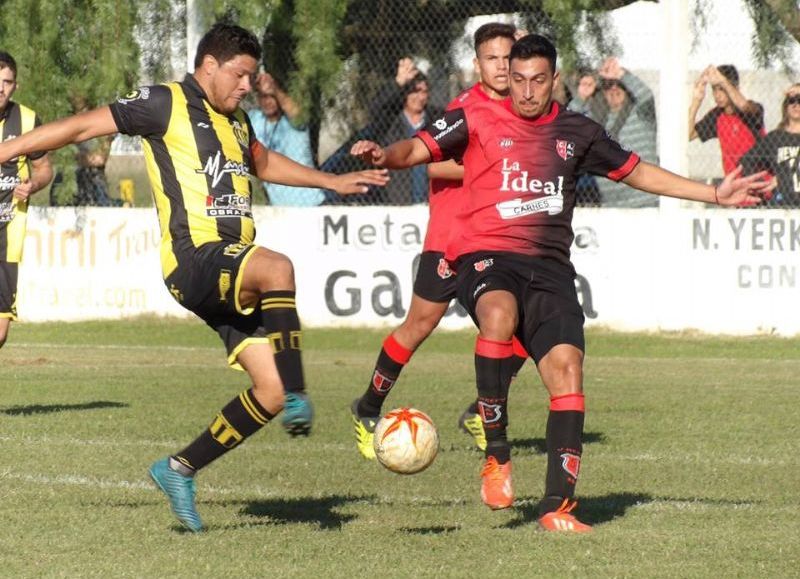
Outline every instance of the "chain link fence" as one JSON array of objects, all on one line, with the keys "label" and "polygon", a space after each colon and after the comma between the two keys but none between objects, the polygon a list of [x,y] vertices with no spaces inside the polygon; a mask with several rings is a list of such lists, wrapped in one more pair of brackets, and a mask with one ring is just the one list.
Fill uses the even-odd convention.
[{"label": "chain link fence", "polygon": [[[753,22],[744,0],[702,0],[704,22],[699,23],[688,13],[683,27],[689,44],[686,82],[667,87],[661,85],[664,64],[674,57],[662,35],[669,34],[663,18],[663,3],[639,2],[611,10],[624,2],[609,0],[609,10],[590,13],[575,12],[569,38],[557,18],[540,10],[519,10],[520,3],[501,0],[412,3],[386,0],[352,3],[345,20],[342,71],[335,98],[320,103],[321,116],[307,125],[315,165],[336,173],[362,168],[347,152],[356,138],[371,138],[385,143],[414,133],[404,109],[414,83],[400,81],[399,67],[410,61],[428,85],[424,105],[426,121],[433,120],[460,91],[479,81],[473,66],[473,32],[483,23],[499,21],[554,38],[560,49],[561,82],[555,97],[567,108],[585,113],[604,125],[611,135],[652,163],[662,161],[664,142],[677,149],[683,163],[669,168],[705,182],[714,182],[741,162],[749,172],[766,168],[779,182],[775,193],[764,207],[800,208],[800,77],[790,69],[800,67],[798,42],[791,40],[782,62],[767,68],[753,62]],[[579,183],[579,205],[606,207],[657,206],[659,199],[595,177],[585,177]],[[109,193],[118,197],[119,183],[133,181],[137,206],[151,203],[142,160],[134,145],[113,148],[107,168]],[[358,205],[426,203],[425,195],[418,192],[419,178],[396,173],[392,188],[341,198],[327,191],[321,203]],[[663,122],[665,111],[685,110],[686,128]],[[256,203],[269,203],[269,185],[254,184]],[[265,65],[280,86],[287,76]],[[686,133],[685,143],[664,138]],[[245,107],[256,109],[260,104],[254,97]]]}]

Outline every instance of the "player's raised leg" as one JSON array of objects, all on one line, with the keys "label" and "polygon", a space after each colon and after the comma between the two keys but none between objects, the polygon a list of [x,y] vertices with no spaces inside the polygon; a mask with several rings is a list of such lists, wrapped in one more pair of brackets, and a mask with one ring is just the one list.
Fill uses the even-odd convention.
[{"label": "player's raised leg", "polygon": [[286,394],[282,425],[293,436],[309,434],[312,425],[313,411],[306,389],[301,355],[302,345],[302,333],[295,298],[295,283],[293,263],[284,255],[259,246],[244,266],[244,273],[239,296],[243,304],[257,303],[261,313],[262,323],[273,349],[275,363]]},{"label": "player's raised leg", "polygon": [[195,476],[199,471],[224,454],[236,447],[263,427],[283,408],[284,394],[281,382],[270,346],[265,343],[252,343],[244,348],[237,356],[237,361],[249,374],[254,384],[251,388],[242,392],[227,403],[213,419],[210,425],[195,440],[182,450],[153,464],[149,472],[151,477],[168,498],[173,512],[180,522],[194,533],[202,530],[203,525],[195,504]]},{"label": "player's raised leg", "polygon": [[373,371],[370,383],[363,395],[351,404],[351,415],[354,425],[357,447],[362,456],[369,459],[374,459],[373,438],[374,427],[382,413],[383,403],[416,349],[434,330],[446,312],[449,304],[449,298],[443,301],[431,301],[420,296],[415,292],[412,297],[408,313],[403,323],[388,336],[384,341]]}]

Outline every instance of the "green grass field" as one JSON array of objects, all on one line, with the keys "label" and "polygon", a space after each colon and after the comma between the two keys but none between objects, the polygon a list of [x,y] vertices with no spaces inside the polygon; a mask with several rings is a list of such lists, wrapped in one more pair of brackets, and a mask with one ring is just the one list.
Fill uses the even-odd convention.
[{"label": "green grass field", "polygon": [[227,369],[218,338],[200,322],[146,319],[115,323],[14,324],[0,363],[0,577],[796,577],[800,568],[800,512],[797,489],[800,383],[800,339],[756,338],[713,338],[690,335],[639,335],[589,331],[586,367],[587,420],[579,493],[581,518],[597,526],[590,536],[569,536],[541,533],[535,523],[535,507],[543,488],[546,397],[532,365],[528,364],[512,387],[510,410],[517,501],[512,509],[492,513],[479,499],[480,454],[456,428],[457,416],[473,396],[472,333],[438,333],[414,356],[387,406],[413,405],[428,412],[440,428],[441,452],[426,472],[405,478],[359,458],[352,441],[347,406],[365,388],[384,331],[306,331],[306,372],[318,417],[311,438],[293,441],[275,423],[202,472],[198,478],[198,507],[209,530],[198,536],[179,531],[164,499],[145,475],[150,462],[180,448],[198,434],[225,403],[248,385],[245,375]]}]

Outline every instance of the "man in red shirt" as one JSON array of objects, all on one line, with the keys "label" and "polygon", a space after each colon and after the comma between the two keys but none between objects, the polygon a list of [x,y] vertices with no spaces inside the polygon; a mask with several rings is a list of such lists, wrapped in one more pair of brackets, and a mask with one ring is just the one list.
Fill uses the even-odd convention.
[{"label": "man in red shirt", "polygon": [[571,514],[577,504],[573,499],[581,461],[584,414],[583,375],[584,340],[583,316],[576,293],[569,249],[574,236],[571,225],[577,175],[583,172],[603,176],[655,194],[726,205],[754,202],[771,186],[761,181],[763,173],[741,178],[739,169],[727,175],[717,187],[686,179],[640,159],[635,153],[625,151],[595,122],[582,115],[564,110],[553,100],[553,88],[557,80],[555,47],[543,36],[529,34],[516,42],[510,52],[510,99],[498,105],[483,105],[449,112],[411,139],[398,142],[384,149],[374,142],[359,141],[350,152],[381,167],[402,168],[447,158],[463,158],[466,199],[459,216],[464,225],[448,244],[446,256],[458,273],[458,298],[480,327],[474,355],[480,412],[487,438],[481,490],[482,501],[495,510],[512,506],[514,495],[511,478],[510,446],[506,438],[508,387],[511,379],[512,337],[516,335],[531,354],[551,399],[546,433],[547,465],[545,496],[539,503],[539,525],[547,531],[586,532],[592,529]]},{"label": "man in red shirt", "polygon": [[[413,353],[438,325],[456,294],[456,279],[444,257],[448,239],[456,225],[454,205],[463,201],[462,188],[463,167],[454,161],[430,165],[429,220],[409,310],[405,319],[384,341],[368,386],[363,395],[352,403],[351,412],[358,450],[365,458],[374,459],[373,436],[374,427],[382,413],[382,405]],[[474,35],[475,57],[473,62],[480,81],[457,96],[447,107],[448,111],[503,99],[508,95],[508,55],[517,36],[521,33],[513,25],[501,23],[488,23],[477,29]],[[459,423],[462,429],[473,436],[478,447],[483,450],[486,444],[483,428],[475,402],[460,418]],[[528,357],[523,347],[516,341],[514,362],[517,371]]]},{"label": "man in red shirt", "polygon": [[[738,165],[741,158],[765,132],[764,123],[764,110],[762,105],[746,98],[739,89],[739,77],[737,69],[732,65],[722,65],[718,67],[709,66],[696,81],[692,101],[689,112],[689,134],[690,140],[697,138],[704,142],[713,138],[719,138],[724,173],[729,173]],[[706,88],[710,82],[713,96],[716,106],[697,122],[696,116],[705,94]]]}]

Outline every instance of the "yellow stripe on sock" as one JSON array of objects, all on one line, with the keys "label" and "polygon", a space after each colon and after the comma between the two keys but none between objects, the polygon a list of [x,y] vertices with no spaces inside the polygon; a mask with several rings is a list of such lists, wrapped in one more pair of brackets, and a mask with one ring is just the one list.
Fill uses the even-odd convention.
[{"label": "yellow stripe on sock", "polygon": [[250,399],[248,390],[242,392],[239,396],[240,400],[247,411],[257,422],[263,426],[268,422],[267,418],[261,414]]}]

